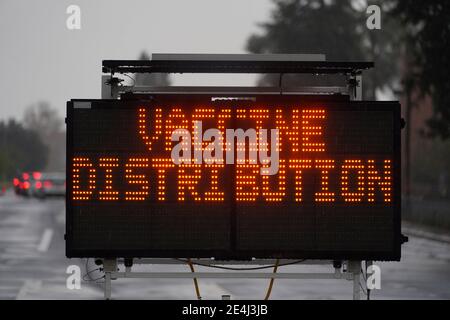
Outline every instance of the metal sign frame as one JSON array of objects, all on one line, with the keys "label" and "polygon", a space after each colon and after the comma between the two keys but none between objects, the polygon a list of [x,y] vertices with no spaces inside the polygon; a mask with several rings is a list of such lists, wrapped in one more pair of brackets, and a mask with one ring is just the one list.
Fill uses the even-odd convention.
[{"label": "metal sign frame", "polygon": [[[120,81],[114,77],[114,73],[145,72],[179,73],[188,72],[201,73],[205,72],[222,73],[280,73],[279,87],[269,88],[240,88],[240,93],[250,93],[267,90],[283,94],[281,77],[285,73],[340,74],[347,76],[347,87],[307,87],[290,90],[290,94],[314,93],[319,92],[329,94],[347,94],[351,100],[362,100],[362,71],[373,67],[373,62],[355,63],[327,62],[324,55],[194,55],[165,54],[153,56],[151,61],[115,61],[107,60],[103,61],[102,69],[105,74],[101,79],[101,99],[118,99],[121,93],[131,92],[154,93],[181,93],[189,90],[207,93],[222,91],[222,93],[231,92],[230,88],[178,88],[174,87],[162,88],[148,87],[142,88],[119,86]],[[333,273],[266,273],[235,272],[231,273],[167,272],[132,272],[133,260],[138,264],[184,264],[184,262],[172,259],[146,259],[142,260],[129,259],[127,263],[122,259],[107,257],[100,257],[105,275],[104,290],[104,299],[111,299],[111,281],[120,278],[222,278],[307,279],[345,279],[353,282],[353,299],[358,301],[361,297],[361,273],[363,264],[361,260],[341,261],[327,261],[315,260],[304,262],[316,265],[332,265],[334,269]],[[273,260],[254,260],[246,262],[220,261],[205,259],[198,259],[205,264],[244,264],[257,265],[273,263]],[[400,243],[406,242],[407,238],[401,235]],[[373,261],[365,261],[365,268],[371,265]],[[119,265],[124,265],[126,271],[120,271]],[[370,290],[363,284],[369,297]],[[395,227],[400,228],[400,220],[398,220]]]},{"label": "metal sign frame", "polygon": [[[223,260],[248,260],[254,258],[272,258],[281,257],[285,259],[339,259],[364,260],[368,259],[381,260],[400,260],[401,237],[400,222],[400,172],[401,168],[400,149],[400,107],[398,103],[386,102],[368,102],[350,101],[344,96],[327,95],[329,96],[301,96],[302,104],[325,102],[331,110],[351,110],[390,111],[393,115],[394,134],[392,138],[393,152],[393,180],[394,191],[392,204],[393,208],[393,237],[392,250],[375,252],[340,250],[333,251],[321,250],[289,250],[284,248],[269,250],[245,250],[237,248],[235,244],[236,238],[238,213],[235,208],[236,200],[230,198],[230,250],[211,250],[207,249],[189,250],[182,249],[176,250],[169,250],[161,248],[160,250],[146,249],[140,250],[124,249],[118,250],[113,248],[101,250],[95,249],[80,249],[75,247],[73,243],[73,205],[72,194],[71,171],[67,169],[67,188],[66,201],[67,205],[66,234],[66,253],[68,257],[92,257],[97,256],[130,258],[139,257],[152,257],[165,258],[176,257],[180,258],[193,257],[201,258],[212,257]],[[154,94],[150,96],[144,95],[130,95],[127,99],[115,100],[74,100],[68,102],[67,117],[67,167],[72,169],[73,143],[73,113],[77,109],[84,109],[89,105],[89,109],[99,108],[106,109],[124,108],[131,111],[143,104],[155,102],[162,106],[179,102],[187,102],[191,105],[204,105],[214,97],[214,95],[197,94],[185,96],[169,94]],[[299,95],[286,95],[262,95],[264,103],[276,102],[282,105],[293,105],[298,101]],[[260,106],[259,95],[253,95],[257,101],[235,101],[236,106],[253,104]],[[218,106],[227,102],[218,101]],[[249,98],[245,94],[243,98]],[[231,194],[231,190],[227,190]]]}]

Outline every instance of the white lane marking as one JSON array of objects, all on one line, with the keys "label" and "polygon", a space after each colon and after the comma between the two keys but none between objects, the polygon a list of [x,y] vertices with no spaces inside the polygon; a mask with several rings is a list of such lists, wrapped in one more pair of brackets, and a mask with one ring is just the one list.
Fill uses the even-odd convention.
[{"label": "white lane marking", "polygon": [[47,230],[46,228],[41,238],[41,240],[38,246],[37,250],[40,252],[46,252],[50,246],[53,235],[53,230],[48,228]]},{"label": "white lane marking", "polygon": [[59,213],[56,217],[56,220],[59,224],[64,225],[65,223],[65,219],[66,211],[65,209]]},{"label": "white lane marking", "polygon": [[42,286],[42,280],[41,280],[30,279],[25,281],[19,292],[16,297],[16,300],[21,300],[25,299],[26,295],[30,293],[36,292],[40,290]]}]

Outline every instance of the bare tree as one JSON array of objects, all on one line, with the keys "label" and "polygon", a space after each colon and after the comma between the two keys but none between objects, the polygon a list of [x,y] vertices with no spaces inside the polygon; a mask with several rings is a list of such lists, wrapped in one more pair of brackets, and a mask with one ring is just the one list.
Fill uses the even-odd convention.
[{"label": "bare tree", "polygon": [[65,167],[65,133],[63,129],[63,119],[59,116],[57,111],[50,106],[48,102],[39,102],[28,107],[24,112],[23,121],[25,128],[32,130],[38,134],[42,142],[48,147],[49,151],[48,164],[47,162],[46,170],[53,171],[63,171]]},{"label": "bare tree", "polygon": [[47,142],[51,138],[54,133],[62,131],[62,127],[63,123],[62,119],[57,114],[56,110],[52,109],[48,102],[39,102],[35,104],[30,106],[25,110],[23,119],[23,123],[26,128],[36,131],[44,142]]}]

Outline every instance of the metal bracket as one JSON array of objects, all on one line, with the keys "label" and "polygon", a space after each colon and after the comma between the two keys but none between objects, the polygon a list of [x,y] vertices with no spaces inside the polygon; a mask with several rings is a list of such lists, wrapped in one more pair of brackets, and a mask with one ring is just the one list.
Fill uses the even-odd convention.
[{"label": "metal bracket", "polygon": [[361,73],[357,73],[359,74],[353,74],[349,76],[347,82],[349,95],[350,95],[351,100],[361,101],[362,99],[362,77]]},{"label": "metal bracket", "polygon": [[120,86],[119,85],[123,80],[113,76],[112,74],[108,75],[102,75],[101,80],[101,98],[104,99],[117,99],[119,96],[119,91]]},{"label": "metal bracket", "polygon": [[[360,300],[360,294],[361,261],[347,261],[347,269],[341,264],[336,264],[329,261],[306,261],[301,263],[308,265],[324,265],[331,264],[335,272],[321,272],[317,273],[305,272],[276,273],[268,272],[251,272],[246,271],[232,272],[132,272],[132,266],[139,264],[149,265],[152,264],[175,264],[184,265],[184,262],[174,259],[137,259],[133,261],[132,265],[128,263],[124,271],[119,271],[118,264],[124,262],[117,259],[105,259],[103,262],[105,275],[104,294],[104,298],[108,300],[111,299],[112,280],[123,278],[136,278],[143,279],[148,278],[152,279],[156,278],[187,279],[201,278],[206,279],[295,279],[314,279],[318,280],[331,279],[340,279],[353,281],[353,300]],[[242,262],[234,261],[218,261],[203,259],[197,259],[204,265],[234,265],[238,264],[255,265],[269,264],[274,261],[269,260],[258,260]],[[291,260],[283,260],[284,264]]]}]

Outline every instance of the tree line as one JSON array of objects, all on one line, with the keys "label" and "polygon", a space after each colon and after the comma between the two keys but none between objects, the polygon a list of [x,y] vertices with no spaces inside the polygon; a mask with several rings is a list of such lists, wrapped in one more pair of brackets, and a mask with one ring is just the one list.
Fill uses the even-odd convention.
[{"label": "tree line", "polygon": [[[405,96],[414,91],[431,97],[433,101],[433,115],[428,119],[425,135],[445,139],[450,138],[450,1],[446,0],[423,1],[409,0],[289,0],[274,0],[274,8],[268,21],[260,23],[260,31],[250,36],[245,47],[252,53],[324,53],[329,61],[375,61],[375,68],[366,72],[363,86],[364,98],[370,100],[375,98],[377,92],[389,89],[393,91],[401,91]],[[365,26],[368,16],[367,9],[369,5],[377,5],[380,9],[381,29],[370,29]],[[313,80],[300,75],[286,75],[283,79],[283,84],[287,86],[304,85],[314,85]],[[266,75],[260,79],[260,84],[277,85],[279,80],[277,75]],[[334,79],[326,79],[337,84],[344,79]]]},{"label": "tree line", "polygon": [[12,119],[4,120],[0,120],[0,180],[4,182],[23,172],[48,170],[53,171],[63,171],[65,164],[64,160],[65,156],[65,133],[63,127],[63,120],[58,115],[57,111],[45,102],[39,102],[27,108],[21,120]]}]

